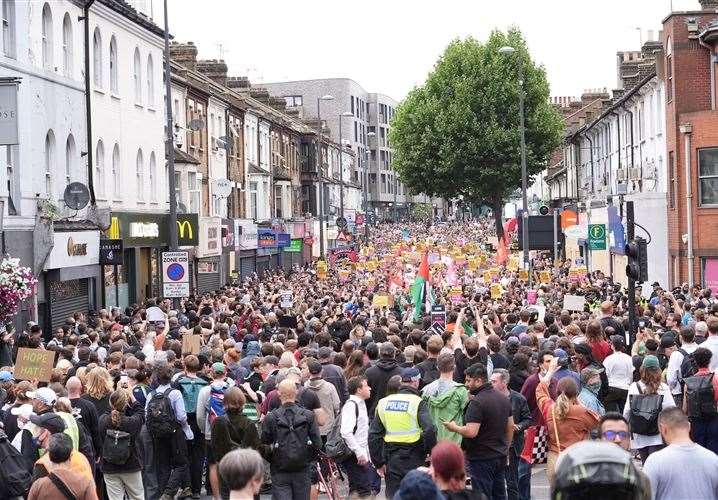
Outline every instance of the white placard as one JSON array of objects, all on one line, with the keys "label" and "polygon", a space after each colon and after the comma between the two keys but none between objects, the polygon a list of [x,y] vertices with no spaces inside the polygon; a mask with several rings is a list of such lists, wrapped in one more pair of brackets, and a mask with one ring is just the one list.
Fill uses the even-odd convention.
[{"label": "white placard", "polygon": [[146,315],[148,322],[166,321],[166,317],[163,311],[158,306],[154,306],[146,309]]},{"label": "white placard", "polygon": [[280,307],[285,308],[293,308],[293,292],[290,290],[283,290],[280,294]]},{"label": "white placard", "polygon": [[572,295],[564,295],[563,308],[564,310],[573,311],[583,311],[585,304],[586,300],[584,296]]}]

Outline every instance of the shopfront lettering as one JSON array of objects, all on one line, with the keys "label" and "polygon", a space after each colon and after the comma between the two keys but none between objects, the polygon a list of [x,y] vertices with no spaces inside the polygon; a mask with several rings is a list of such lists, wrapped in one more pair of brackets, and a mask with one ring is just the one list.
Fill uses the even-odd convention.
[{"label": "shopfront lettering", "polygon": [[158,238],[160,233],[158,224],[154,222],[131,222],[130,225],[130,237],[135,238]]},{"label": "shopfront lettering", "polygon": [[75,243],[72,237],[69,237],[67,241],[67,255],[71,257],[74,256],[83,256],[87,255],[87,243]]}]

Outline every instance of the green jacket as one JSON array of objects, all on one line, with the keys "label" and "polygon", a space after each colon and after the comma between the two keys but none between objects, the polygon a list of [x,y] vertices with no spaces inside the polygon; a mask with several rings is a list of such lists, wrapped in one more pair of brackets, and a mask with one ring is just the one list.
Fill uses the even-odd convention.
[{"label": "green jacket", "polygon": [[443,425],[441,421],[451,421],[455,422],[459,425],[463,425],[463,412],[465,407],[468,402],[468,392],[464,385],[451,381],[446,381],[439,379],[425,386],[422,392],[422,398],[427,404],[429,411],[437,429],[437,440],[450,440],[460,445],[462,438],[460,434],[448,431]]}]

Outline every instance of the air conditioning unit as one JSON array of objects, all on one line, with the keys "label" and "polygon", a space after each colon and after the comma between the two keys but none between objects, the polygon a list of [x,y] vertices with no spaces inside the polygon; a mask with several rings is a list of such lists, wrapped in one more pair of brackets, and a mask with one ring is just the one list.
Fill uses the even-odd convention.
[{"label": "air conditioning unit", "polygon": [[617,169],[616,174],[617,172],[617,179],[619,182],[627,180],[626,179],[626,169]]},{"label": "air conditioning unit", "polygon": [[642,178],[641,173],[641,169],[637,167],[633,168],[629,168],[628,171],[629,179],[632,180],[639,180]]}]

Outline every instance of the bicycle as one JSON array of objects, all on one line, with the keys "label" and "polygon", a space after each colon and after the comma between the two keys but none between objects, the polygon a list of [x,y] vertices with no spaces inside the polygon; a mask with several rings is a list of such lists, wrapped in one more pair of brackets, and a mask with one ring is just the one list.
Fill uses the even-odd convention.
[{"label": "bicycle", "polygon": [[319,480],[320,492],[322,487],[329,500],[343,500],[349,498],[349,487],[347,478],[336,462],[324,453],[320,453],[316,465]]}]

